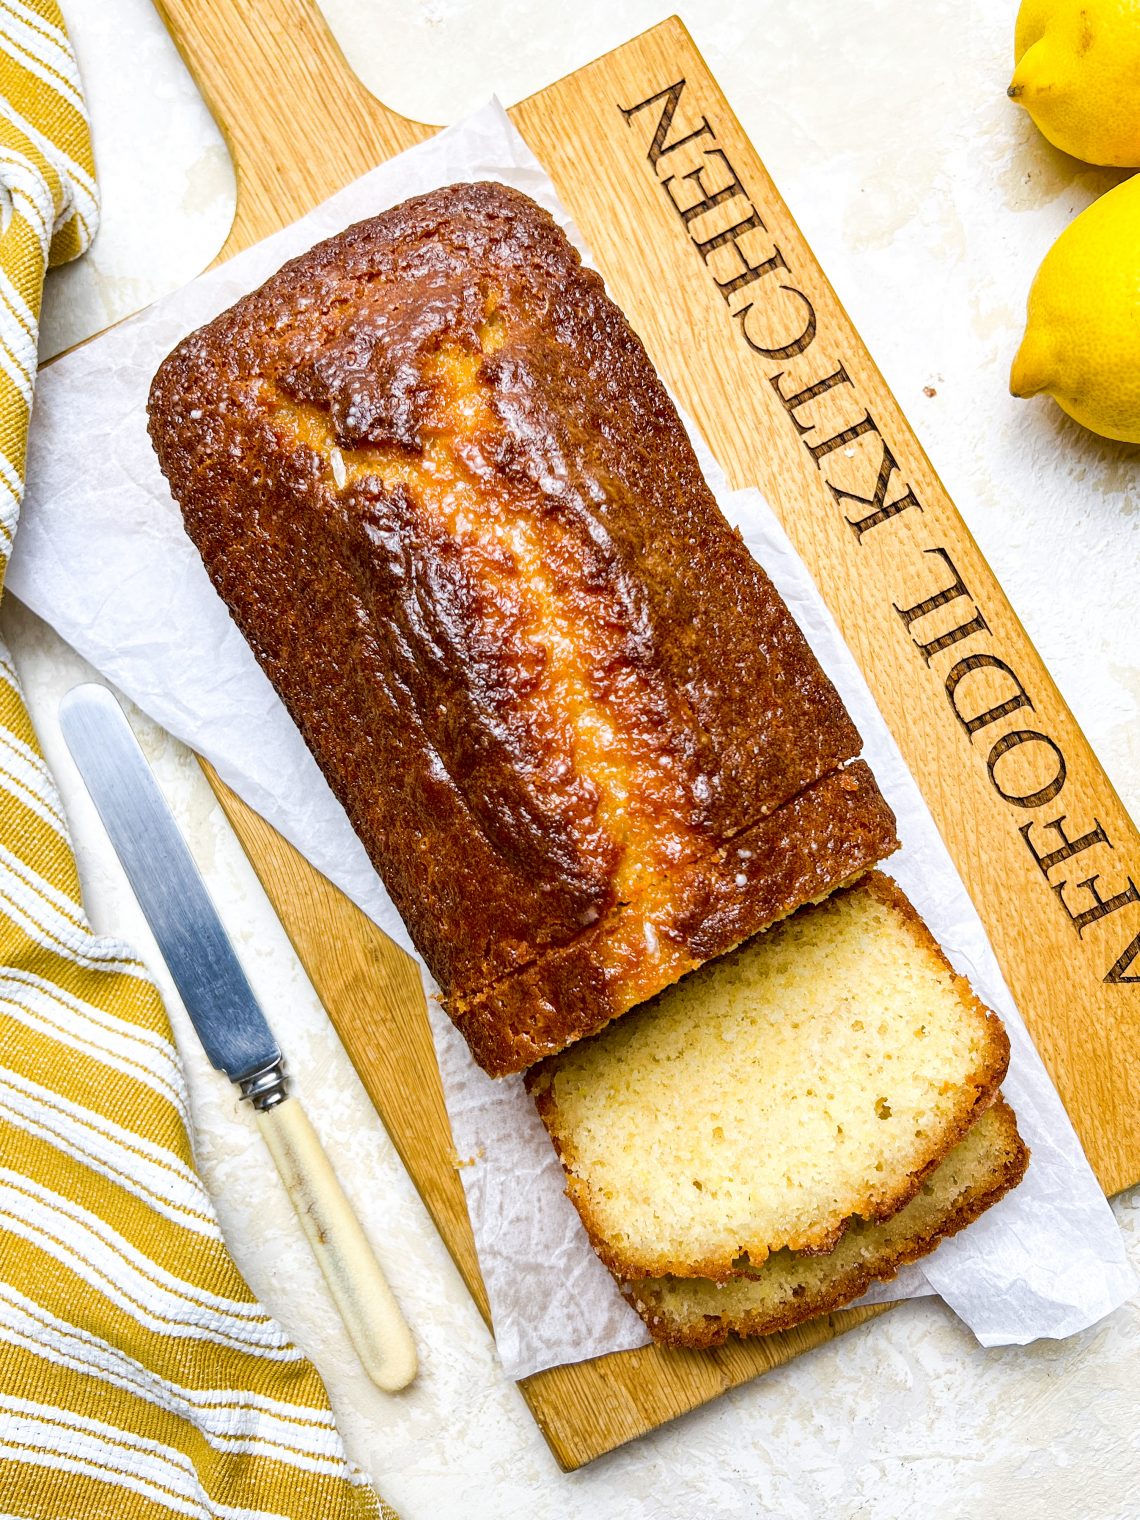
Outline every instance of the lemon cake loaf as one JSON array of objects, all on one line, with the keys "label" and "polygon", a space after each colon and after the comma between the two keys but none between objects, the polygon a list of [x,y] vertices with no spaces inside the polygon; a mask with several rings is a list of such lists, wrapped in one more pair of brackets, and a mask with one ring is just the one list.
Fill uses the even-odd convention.
[{"label": "lemon cake loaf", "polygon": [[494,1076],[515,1072],[589,1034],[708,960],[884,858],[897,847],[893,816],[860,754],[860,736],[786,605],[714,500],[680,419],[637,336],[550,215],[514,189],[487,183],[446,187],[403,203],[314,247],[181,344],[161,365],[150,394],[149,423],[158,458],[210,577],[289,711],[362,841],[477,1061]]},{"label": "lemon cake loaf", "polygon": [[642,1318],[654,1339],[663,1344],[701,1349],[722,1344],[730,1333],[742,1336],[772,1333],[855,1301],[876,1281],[893,1279],[901,1267],[930,1253],[943,1239],[965,1227],[1022,1180],[1030,1155],[1018,1132],[1013,1112],[1000,1097],[924,1182],[915,1197],[886,1222],[852,1224],[832,1252],[821,1255],[780,1249],[749,1275],[721,1284],[706,1279],[669,1277],[618,1282],[621,1290]]},{"label": "lemon cake loaf", "polygon": [[724,1280],[780,1249],[830,1251],[852,1219],[885,1220],[914,1196],[926,1178],[994,1099],[1009,1060],[1005,1029],[952,969],[914,908],[890,879],[875,871],[698,970],[625,1018],[533,1068],[526,1081],[566,1170],[569,1191],[601,1260],[622,1277],[694,1276]]}]

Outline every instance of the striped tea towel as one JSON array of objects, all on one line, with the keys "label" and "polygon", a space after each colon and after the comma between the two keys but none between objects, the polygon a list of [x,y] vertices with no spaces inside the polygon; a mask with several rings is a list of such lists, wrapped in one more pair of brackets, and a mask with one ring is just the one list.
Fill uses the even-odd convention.
[{"label": "striped tea towel", "polygon": [[[130,1520],[166,1516],[343,1520],[392,1515],[345,1456],[319,1375],[253,1297],[228,1254],[189,1148],[186,1089],[165,1011],[148,974],[127,945],[93,934],[82,910],[78,878],[59,799],[38,748],[11,660],[0,645],[0,1515],[50,1520]],[[99,214],[94,169],[78,74],[62,19],[53,0],[0,0],[0,583],[17,523],[36,364],[36,338],[45,265],[74,257],[89,245]]]}]

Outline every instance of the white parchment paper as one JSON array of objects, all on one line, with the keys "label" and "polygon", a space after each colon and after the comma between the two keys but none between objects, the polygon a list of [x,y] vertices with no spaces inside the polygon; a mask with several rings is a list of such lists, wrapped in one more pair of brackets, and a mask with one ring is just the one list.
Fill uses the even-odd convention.
[{"label": "white parchment paper", "polygon": [[[156,465],[145,430],[145,399],[157,364],[185,333],[207,321],[310,244],[407,197],[454,181],[490,178],[517,186],[551,211],[579,243],[548,178],[495,102],[463,122],[373,171],[289,227],[45,371],[37,393],[24,517],[7,585],[154,719],[211,761],[225,780],[397,941],[411,950],[406,932],[338,804],[206,576]],[[1005,1088],[1034,1156],[1025,1183],[987,1215],[873,1296],[888,1299],[937,1291],[986,1345],[1071,1335],[1113,1310],[1135,1287],[1116,1224],[1001,977],[987,939],[913,780],[815,587],[758,490],[731,493],[706,449],[695,439],[703,467],[723,509],[776,583],[843,696],[865,740],[865,754],[898,818],[904,848],[888,863],[957,967],[1006,1021],[1014,1051]],[[512,1376],[645,1343],[645,1331],[593,1254],[564,1190],[560,1166],[519,1078],[493,1082],[474,1066],[463,1042],[428,997],[448,1106],[503,1367]]]}]

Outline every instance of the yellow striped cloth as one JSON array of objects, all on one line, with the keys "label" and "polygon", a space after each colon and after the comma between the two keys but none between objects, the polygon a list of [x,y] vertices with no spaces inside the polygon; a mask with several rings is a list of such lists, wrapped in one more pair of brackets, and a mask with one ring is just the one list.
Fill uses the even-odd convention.
[{"label": "yellow striped cloth", "polygon": [[[77,874],[59,799],[40,753],[10,658],[0,645],[0,1515],[50,1520],[130,1520],[175,1515],[243,1520],[274,1516],[327,1520],[392,1516],[345,1455],[319,1376],[251,1294],[226,1250],[211,1204],[192,1162],[186,1089],[164,1007],[144,968],[125,944],[93,934],[83,914]],[[98,214],[94,169],[78,74],[62,19],[53,0],[0,0],[0,545],[1,578],[17,523],[36,361],[36,337],[45,265],[80,254],[93,236]]]}]

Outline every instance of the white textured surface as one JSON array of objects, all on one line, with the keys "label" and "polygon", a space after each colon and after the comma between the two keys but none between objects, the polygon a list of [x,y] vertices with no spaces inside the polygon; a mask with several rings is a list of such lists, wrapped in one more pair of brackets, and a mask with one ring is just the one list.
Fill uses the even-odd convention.
[{"label": "white textured surface", "polygon": [[[1140,1478],[1138,1305],[1064,1344],[985,1352],[937,1304],[913,1303],[573,1477],[559,1475],[515,1390],[499,1376],[489,1339],[193,760],[153,730],[146,741],[254,980],[291,1050],[311,1112],[374,1237],[421,1340],[424,1370],[410,1394],[386,1400],[360,1374],[251,1126],[191,1039],[185,1041],[201,1161],[235,1253],[253,1285],[315,1358],[329,1385],[350,1447],[408,1519],[463,1517],[871,1517],[1063,1514],[1102,1520],[1135,1515]],[[767,0],[700,0],[683,14],[1133,814],[1140,810],[1140,655],[1135,634],[1140,529],[1135,451],[1091,439],[1044,403],[1015,404],[1004,391],[1029,279],[1055,233],[1113,177],[1075,164],[1049,148],[1004,98],[1014,4],[815,1],[791,8]],[[46,330],[66,344],[197,271],[223,239],[232,189],[220,145],[143,0],[69,0],[93,104],[110,229],[95,273],[54,279]],[[472,0],[327,0],[357,65],[389,105],[425,120],[453,119],[492,90],[516,99],[667,14],[666,6],[581,0],[575,5]],[[153,948],[57,738],[55,706],[84,667],[36,621],[9,605],[4,619],[77,835],[89,904],[99,927],[128,933],[153,962]],[[1135,1262],[1140,1263],[1136,1194],[1115,1201]]]}]

